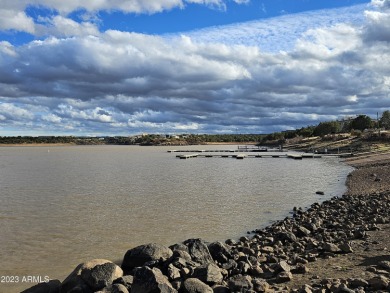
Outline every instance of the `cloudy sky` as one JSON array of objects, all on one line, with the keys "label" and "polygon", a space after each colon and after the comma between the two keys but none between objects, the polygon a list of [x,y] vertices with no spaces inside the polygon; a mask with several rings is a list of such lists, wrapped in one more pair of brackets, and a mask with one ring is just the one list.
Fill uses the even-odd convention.
[{"label": "cloudy sky", "polygon": [[77,0],[0,0],[0,136],[17,135],[128,135],[144,133],[265,133],[302,127],[357,114],[366,114],[373,117],[390,107],[390,0],[194,0],[101,0],[97,1]]}]

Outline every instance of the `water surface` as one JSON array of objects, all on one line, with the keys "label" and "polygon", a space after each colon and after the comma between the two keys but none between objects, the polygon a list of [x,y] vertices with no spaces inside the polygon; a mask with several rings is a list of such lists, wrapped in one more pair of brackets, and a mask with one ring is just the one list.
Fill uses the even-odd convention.
[{"label": "water surface", "polygon": [[[73,146],[69,147],[0,147],[0,243],[1,275],[40,276],[63,279],[81,262],[95,258],[104,258],[116,261],[122,259],[126,250],[138,245],[150,242],[156,242],[168,245],[190,238],[199,237],[209,241],[240,237],[250,230],[260,228],[287,215],[293,206],[307,207],[314,202],[322,201],[334,195],[340,195],[345,191],[344,181],[351,168],[340,163],[338,159],[329,158],[296,160],[279,158],[249,158],[242,160],[227,158],[198,158],[186,160],[178,160],[173,153],[167,153],[168,147],[114,146]],[[17,292],[34,284],[22,284],[0,285],[0,291]],[[200,146],[183,148],[236,149],[236,146]],[[315,195],[316,190],[325,191],[325,196]]]}]

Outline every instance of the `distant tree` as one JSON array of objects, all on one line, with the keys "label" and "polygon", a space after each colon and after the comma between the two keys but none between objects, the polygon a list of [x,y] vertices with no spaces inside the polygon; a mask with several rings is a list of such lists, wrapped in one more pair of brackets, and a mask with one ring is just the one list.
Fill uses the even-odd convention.
[{"label": "distant tree", "polygon": [[372,127],[373,126],[373,122],[371,118],[369,116],[365,115],[359,115],[359,116],[352,120],[350,125],[351,127],[351,129],[364,131],[364,130]]},{"label": "distant tree", "polygon": [[380,123],[380,127],[384,127],[386,129],[390,129],[390,112],[389,110],[385,110],[387,111],[384,111],[379,121]]},{"label": "distant tree", "polygon": [[340,131],[340,124],[336,121],[331,121],[329,122],[322,122],[317,125],[314,130],[313,133],[314,136],[320,136],[322,137],[328,134],[334,134]]},{"label": "distant tree", "polygon": [[302,127],[301,129],[297,130],[297,134],[304,137],[311,137],[313,134],[315,127],[313,126],[310,126],[306,127]]}]

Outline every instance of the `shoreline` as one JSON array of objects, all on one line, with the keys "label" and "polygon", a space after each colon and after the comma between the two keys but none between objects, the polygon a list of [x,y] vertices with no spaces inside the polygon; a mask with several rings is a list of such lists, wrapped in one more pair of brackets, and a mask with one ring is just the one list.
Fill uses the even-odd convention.
[{"label": "shoreline", "polygon": [[[107,260],[92,261],[80,266],[62,282],[55,280],[38,286],[49,288],[62,288],[62,292],[79,287],[85,292],[89,289],[113,292],[120,289],[124,292],[150,292],[148,288],[165,288],[165,292],[228,292],[244,292],[249,289],[255,292],[321,292],[326,289],[335,292],[339,290],[364,290],[352,292],[383,291],[390,290],[390,235],[390,219],[387,212],[390,207],[390,164],[371,158],[367,161],[344,162],[357,168],[349,174],[346,184],[349,190],[342,196],[335,197],[320,204],[313,204],[307,211],[295,207],[293,216],[277,222],[263,229],[255,230],[254,235],[243,236],[237,241],[229,238],[225,243],[220,242],[206,243],[199,239],[192,239],[167,247],[156,244],[142,245],[127,251],[121,267]],[[97,284],[103,280],[96,280],[97,275],[104,276],[104,288]],[[142,269],[133,269],[141,265]],[[190,291],[196,287],[198,291]]]}]

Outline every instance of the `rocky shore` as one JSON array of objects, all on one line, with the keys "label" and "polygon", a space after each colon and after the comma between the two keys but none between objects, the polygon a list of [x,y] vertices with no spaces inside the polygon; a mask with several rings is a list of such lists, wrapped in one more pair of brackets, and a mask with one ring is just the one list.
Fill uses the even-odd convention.
[{"label": "rocky shore", "polygon": [[138,246],[127,251],[120,266],[110,261],[98,259],[81,264],[62,282],[56,280],[36,285],[23,293],[86,292],[108,292],[135,293],[180,292],[187,293],[216,292],[390,292],[390,254],[388,250],[390,242],[390,164],[371,163],[361,165],[349,175],[347,182],[348,192],[342,196],[333,198],[320,204],[316,203],[306,210],[294,206],[291,216],[279,221],[264,229],[255,230],[237,240],[229,239],[224,242],[207,243],[200,239],[192,239],[167,247],[154,243]]}]

